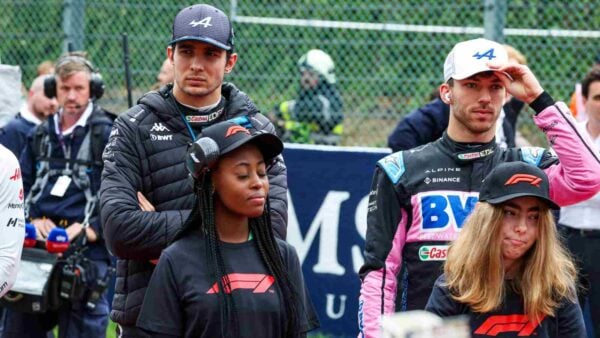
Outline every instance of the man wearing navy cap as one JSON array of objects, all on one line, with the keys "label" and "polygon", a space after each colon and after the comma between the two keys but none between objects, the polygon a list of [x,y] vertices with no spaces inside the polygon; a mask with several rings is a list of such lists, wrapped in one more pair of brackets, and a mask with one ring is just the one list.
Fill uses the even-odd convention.
[{"label": "man wearing navy cap", "polygon": [[[187,147],[204,128],[220,121],[231,120],[254,132],[258,130],[275,133],[274,126],[258,110],[247,95],[231,84],[223,82],[224,76],[234,68],[238,57],[234,50],[234,34],[230,19],[220,10],[207,4],[198,4],[183,9],[176,15],[173,25],[172,38],[167,47],[167,57],[174,67],[174,82],[144,95],[135,106],[124,113],[116,120],[109,142],[104,152],[105,168],[103,173],[100,199],[105,238],[109,249],[118,259],[116,288],[111,317],[121,328],[121,337],[142,337],[146,335],[134,326],[154,267],[151,262],[159,257],[161,252],[174,238],[190,214],[194,201],[193,191],[184,163]],[[270,185],[271,219],[276,236],[285,239],[287,222],[287,182],[285,165],[280,155],[268,171]]]}]

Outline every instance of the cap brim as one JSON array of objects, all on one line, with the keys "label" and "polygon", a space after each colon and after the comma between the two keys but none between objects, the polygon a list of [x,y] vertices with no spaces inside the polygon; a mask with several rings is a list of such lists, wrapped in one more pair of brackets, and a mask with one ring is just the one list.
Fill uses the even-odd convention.
[{"label": "cap brim", "polygon": [[514,193],[516,194],[511,194],[496,198],[484,200],[487,202],[491,204],[500,204],[512,199],[522,197],[534,197],[538,198],[543,201],[548,205],[550,209],[552,209],[557,210],[561,208],[556,203],[549,199],[545,197],[531,193]]},{"label": "cap brim", "polygon": [[236,149],[246,144],[252,144],[256,145],[263,155],[265,161],[269,161],[279,155],[283,150],[283,144],[281,140],[276,136],[272,134],[267,132],[257,134],[253,135],[249,138],[246,138],[232,144],[219,152],[223,155]]},{"label": "cap brim", "polygon": [[195,36],[184,36],[170,41],[168,45],[172,45],[178,42],[190,40],[204,42],[212,45],[227,51],[231,50],[233,48],[230,46],[228,46],[211,38],[205,37],[199,36],[201,37]]},{"label": "cap brim", "polygon": [[513,79],[508,73],[495,70],[488,68],[484,68],[486,69],[472,70],[474,71],[465,72],[461,74],[456,74],[451,77],[452,79],[459,80],[463,80],[477,74],[484,72],[492,71],[493,72],[502,75],[506,77],[511,81],[513,81]]}]

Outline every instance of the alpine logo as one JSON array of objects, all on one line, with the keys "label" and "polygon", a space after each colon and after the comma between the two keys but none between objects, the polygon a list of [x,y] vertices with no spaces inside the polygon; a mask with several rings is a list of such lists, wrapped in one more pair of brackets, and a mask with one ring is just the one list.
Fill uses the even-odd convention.
[{"label": "alpine logo", "polygon": [[21,179],[21,172],[20,168],[16,168],[14,174],[8,178],[13,181],[17,181],[17,180]]},{"label": "alpine logo", "polygon": [[473,57],[479,60],[485,57],[487,57],[490,61],[497,57],[494,54],[494,48],[492,48],[482,53],[479,52],[479,51],[474,54]]},{"label": "alpine logo", "polygon": [[448,249],[448,245],[438,245],[436,246],[422,246],[419,250],[419,257],[421,261],[442,261],[446,260]]},{"label": "alpine logo", "polygon": [[[275,280],[273,276],[262,274],[231,273],[233,274],[228,274],[229,282],[231,283],[225,285],[225,292],[228,294],[238,289],[247,289],[252,290],[252,293],[266,293],[270,287],[274,284]],[[219,293],[219,287],[216,281],[211,288],[205,293],[210,294],[215,294]]]},{"label": "alpine logo", "polygon": [[[518,332],[517,336],[531,336],[540,323],[532,323],[525,314],[513,314],[511,315],[494,315],[485,320],[485,322],[474,331],[474,334],[490,336],[497,336],[500,334],[507,332]],[[545,318],[541,317],[540,322]]]},{"label": "alpine logo", "polygon": [[542,180],[541,178],[534,175],[526,174],[515,174],[505,182],[505,185],[511,185],[516,184],[522,182],[529,183],[534,186],[539,187],[540,184]]},{"label": "alpine logo", "polygon": [[196,27],[200,25],[201,25],[205,28],[212,26],[211,22],[212,18],[213,17],[207,17],[199,21],[194,20],[189,23],[192,27]]},{"label": "alpine logo", "polygon": [[152,132],[158,132],[171,131],[160,122],[158,123],[154,123],[153,127],[149,130]]},{"label": "alpine logo", "polygon": [[250,132],[245,128],[241,126],[237,125],[229,127],[226,133],[225,137],[228,137],[235,134],[239,132],[242,132],[246,134],[250,135]]}]

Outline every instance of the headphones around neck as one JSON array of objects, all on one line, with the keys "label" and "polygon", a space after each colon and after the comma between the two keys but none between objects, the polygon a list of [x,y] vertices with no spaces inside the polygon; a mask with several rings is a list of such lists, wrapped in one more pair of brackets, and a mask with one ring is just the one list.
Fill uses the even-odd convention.
[{"label": "headphones around neck", "polygon": [[[104,84],[101,75],[96,70],[91,62],[82,56],[76,55],[67,55],[59,58],[55,67],[56,70],[71,62],[80,64],[86,66],[89,70],[91,74],[90,81],[90,99],[93,101],[100,99],[104,92]],[[44,80],[44,93],[46,97],[51,98],[56,97],[56,75],[49,75]]]}]

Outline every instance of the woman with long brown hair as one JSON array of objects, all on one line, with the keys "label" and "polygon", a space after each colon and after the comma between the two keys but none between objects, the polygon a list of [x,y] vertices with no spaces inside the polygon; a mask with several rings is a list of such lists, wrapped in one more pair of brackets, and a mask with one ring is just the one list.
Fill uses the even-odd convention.
[{"label": "woman with long brown hair", "polygon": [[576,270],[574,265],[559,239],[553,217],[550,210],[559,208],[549,197],[548,179],[544,172],[537,167],[521,162],[502,163],[490,173],[483,182],[477,206],[466,222],[457,240],[451,244],[444,267],[444,273],[436,282],[425,309],[442,316],[468,315],[473,337],[481,337],[502,334],[502,337],[586,337],[583,319],[576,297]]}]

